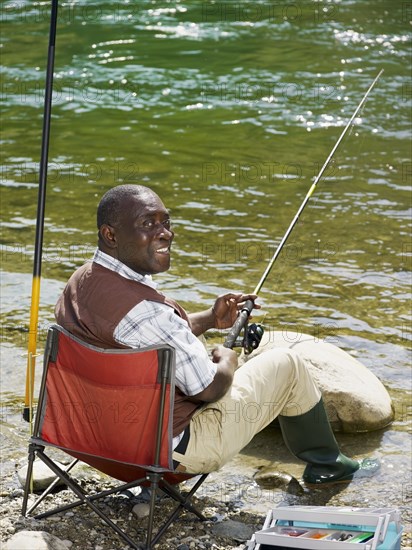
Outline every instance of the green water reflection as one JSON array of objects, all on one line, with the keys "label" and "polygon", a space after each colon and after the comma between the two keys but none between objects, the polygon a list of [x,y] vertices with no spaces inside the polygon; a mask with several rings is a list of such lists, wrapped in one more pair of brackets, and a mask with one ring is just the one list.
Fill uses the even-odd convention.
[{"label": "green water reflection", "polygon": [[[95,242],[94,210],[100,196],[111,186],[126,182],[153,186],[173,213],[176,235],[172,269],[160,277],[163,287],[191,309],[209,303],[214,295],[228,289],[252,290],[316,175],[365,90],[381,68],[386,71],[338,153],[261,293],[265,323],[272,328],[296,330],[327,336],[358,352],[380,372],[397,364],[402,375],[385,374],[389,383],[399,387],[409,378],[406,348],[410,335],[410,135],[409,16],[406,3],[398,1],[326,2],[167,2],[111,3],[103,0],[60,5],[46,215],[40,324],[51,322],[54,300],[71,271],[91,255]],[[27,325],[37,197],[49,4],[3,2],[3,50],[2,214],[3,312],[5,341],[19,345],[22,332]],[[377,345],[389,345],[381,356]]]}]

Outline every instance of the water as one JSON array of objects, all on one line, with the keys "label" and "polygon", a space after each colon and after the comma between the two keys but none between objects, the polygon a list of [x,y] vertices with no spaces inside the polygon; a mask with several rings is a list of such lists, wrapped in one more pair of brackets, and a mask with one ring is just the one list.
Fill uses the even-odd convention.
[{"label": "water", "polygon": [[[396,466],[408,450],[410,371],[411,166],[410,161],[410,4],[401,1],[287,2],[112,2],[102,1],[61,4],[57,36],[38,343],[41,352],[47,327],[53,320],[53,306],[70,273],[92,254],[96,240],[94,213],[99,197],[110,187],[124,182],[151,185],[171,210],[176,233],[172,269],[158,278],[162,288],[190,310],[208,306],[216,295],[230,289],[252,291],[319,170],[370,83],[383,67],[384,73],[333,160],[261,292],[262,314],[259,319],[275,330],[294,330],[324,337],[356,355],[385,383],[395,403],[397,419],[377,443],[378,452]],[[29,311],[50,3],[21,2],[2,2],[3,104],[2,162],[2,391],[5,459],[24,453],[26,428],[19,413],[24,392]]]}]

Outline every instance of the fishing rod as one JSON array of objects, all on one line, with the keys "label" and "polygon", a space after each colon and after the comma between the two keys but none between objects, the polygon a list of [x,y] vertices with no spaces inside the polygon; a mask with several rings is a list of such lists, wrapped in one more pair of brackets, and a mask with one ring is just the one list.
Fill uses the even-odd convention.
[{"label": "fishing rod", "polygon": [[[318,183],[322,177],[331,160],[355,118],[366,101],[370,93],[383,73],[382,68],[371,84],[349,120],[315,179],[297,212],[267,266],[260,280],[254,289],[253,294],[258,295],[274,264],[299,219],[301,214],[315,190]],[[234,324],[230,330],[224,343],[224,347],[231,348],[235,345],[236,340],[242,329],[246,324],[254,306],[253,300],[247,300],[244,304]]]},{"label": "fishing rod", "polygon": [[56,32],[57,22],[58,0],[52,0],[46,77],[41,151],[39,170],[39,180],[37,213],[33,271],[30,317],[28,347],[27,369],[26,376],[25,406],[23,412],[23,419],[32,422],[32,411],[34,387],[34,379],[38,326],[38,316],[40,296],[41,267],[42,259],[46,190],[51,112]]}]

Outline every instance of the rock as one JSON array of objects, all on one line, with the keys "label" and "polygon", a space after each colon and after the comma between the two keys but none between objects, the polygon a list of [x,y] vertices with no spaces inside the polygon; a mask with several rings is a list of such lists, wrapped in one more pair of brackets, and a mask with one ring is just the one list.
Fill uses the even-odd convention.
[{"label": "rock", "polygon": [[378,378],[361,363],[348,353],[334,345],[306,334],[291,332],[269,331],[264,334],[259,348],[249,355],[248,360],[267,350],[280,347],[290,348],[299,353],[321,390],[330,421],[334,430],[351,433],[364,432],[380,429],[391,423],[394,418],[394,411],[389,394]]},{"label": "rock", "polygon": [[251,526],[238,521],[230,520],[231,519],[213,525],[212,530],[213,534],[217,536],[227,537],[233,540],[240,542],[247,541],[253,536],[254,530]]},{"label": "rock", "polygon": [[297,495],[303,494],[304,490],[296,478],[284,472],[278,470],[274,470],[273,467],[264,467],[254,474],[254,479],[259,486],[265,489],[280,489],[290,494]]},{"label": "rock", "polygon": [[[56,479],[56,475],[40,460],[35,460],[33,470],[33,491],[38,492],[44,490]],[[24,488],[26,481],[28,464],[27,464],[18,470],[17,475],[20,483]],[[56,461],[55,462],[57,465],[64,470],[66,466]],[[61,486],[65,484],[60,479],[56,486]]]},{"label": "rock", "polygon": [[132,512],[139,518],[143,518],[148,516],[149,514],[150,509],[150,505],[151,504],[142,502],[142,503],[135,504],[132,509]]},{"label": "rock", "polygon": [[32,531],[24,530],[13,535],[6,543],[3,550],[69,550],[73,543],[67,540],[62,540],[53,535],[43,531]]}]

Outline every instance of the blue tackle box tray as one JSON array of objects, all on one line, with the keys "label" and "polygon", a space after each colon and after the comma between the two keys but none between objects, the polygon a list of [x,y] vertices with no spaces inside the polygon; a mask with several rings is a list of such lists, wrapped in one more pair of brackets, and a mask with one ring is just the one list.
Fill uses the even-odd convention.
[{"label": "blue tackle box tray", "polygon": [[275,508],[269,511],[262,529],[256,532],[246,546],[247,550],[264,550],[274,548],[283,549],[296,548],[310,550],[400,550],[401,538],[403,529],[400,523],[400,513],[397,509],[385,508],[363,508],[312,506],[291,506]]}]

